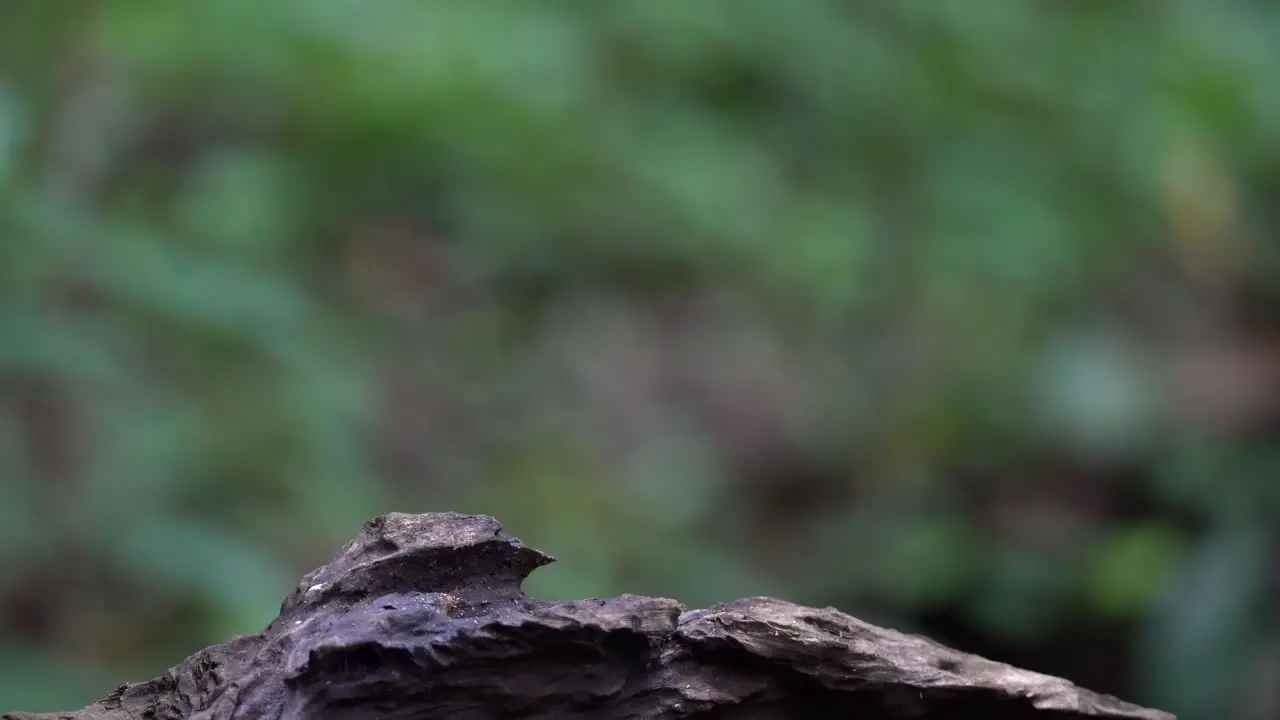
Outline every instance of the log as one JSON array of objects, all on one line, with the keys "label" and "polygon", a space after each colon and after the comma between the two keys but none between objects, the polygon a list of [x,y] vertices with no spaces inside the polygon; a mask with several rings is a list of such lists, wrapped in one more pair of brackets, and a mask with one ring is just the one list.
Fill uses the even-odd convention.
[{"label": "log", "polygon": [[416,515],[395,513],[375,518],[326,565],[306,575],[265,630],[201,650],[152,681],[122,685],[105,698],[81,710],[61,713],[8,712],[4,720],[228,720],[235,718],[431,719],[548,718],[983,718],[990,720],[1101,718],[1171,720],[1174,716],[1080,688],[1063,679],[1026,671],[855,619],[834,609],[805,607],[772,598],[751,598],[699,610],[686,610],[674,600],[628,595],[607,599],[539,602],[520,592],[526,575],[553,559],[506,534],[495,518],[448,513]]}]

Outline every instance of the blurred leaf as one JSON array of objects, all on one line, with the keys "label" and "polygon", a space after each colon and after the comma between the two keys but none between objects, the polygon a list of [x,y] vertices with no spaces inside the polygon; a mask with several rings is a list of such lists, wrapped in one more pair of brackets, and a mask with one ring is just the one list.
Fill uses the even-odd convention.
[{"label": "blurred leaf", "polygon": [[697,441],[691,433],[660,438],[641,447],[633,461],[623,468],[619,481],[624,484],[626,495],[642,505],[654,520],[670,529],[689,528],[714,512],[714,505],[728,484],[728,479],[712,449]]},{"label": "blurred leaf", "polygon": [[92,674],[79,663],[56,655],[39,646],[7,642],[0,649],[0,706],[10,710],[57,712],[72,706],[81,706],[93,701],[101,689]]},{"label": "blurred leaf", "polygon": [[190,186],[179,203],[179,210],[192,234],[244,253],[251,257],[287,245],[295,229],[291,225],[299,216],[296,204],[305,181],[282,159],[262,154],[228,151],[214,154],[192,173]]},{"label": "blurred leaf", "polygon": [[1153,436],[1153,424],[1159,410],[1159,390],[1133,344],[1109,333],[1093,332],[1061,336],[1048,346],[1044,355],[1038,390],[1039,410],[1047,420],[1048,430],[1059,433],[1086,457],[1104,461],[1133,455],[1142,451]]},{"label": "blurred leaf", "polygon": [[[189,403],[167,401],[160,392],[145,397],[145,388],[127,387],[119,390],[92,410],[101,428],[103,448],[94,466],[86,473],[81,490],[76,499],[80,506],[77,518],[88,527],[109,528],[122,519],[169,512],[183,492],[188,490],[198,464],[209,443],[209,429]],[[64,512],[77,512],[67,507]]]},{"label": "blurred leaf", "polygon": [[38,485],[32,480],[32,471],[24,455],[16,420],[0,414],[0,467],[4,468],[5,477],[0,482],[0,598],[5,587],[18,587],[23,579],[23,574],[50,561],[58,549],[50,546],[43,536],[37,500]]},{"label": "blurred leaf", "polygon": [[9,178],[15,167],[24,141],[25,129],[21,112],[16,95],[2,82],[0,82],[0,187]]},{"label": "blurred leaf", "polygon": [[957,600],[975,577],[981,564],[978,545],[968,524],[958,517],[918,518],[901,525],[878,559],[878,564],[882,569],[881,582],[889,589],[892,596],[905,607],[919,609],[941,607]]},{"label": "blurred leaf", "polygon": [[974,582],[975,592],[966,606],[966,613],[978,627],[1001,639],[1024,643],[1032,642],[1051,630],[1062,614],[1068,590],[1074,582],[1070,572],[1064,572],[1061,561],[1053,561],[1016,548],[989,548],[984,556],[988,561],[985,569]]},{"label": "blurred leaf", "polygon": [[227,260],[214,254],[191,252],[174,243],[146,236],[125,236],[106,254],[96,272],[102,285],[116,297],[127,302],[146,314],[169,319],[181,326],[195,326],[224,333],[233,338],[243,338],[255,344],[264,344],[299,323],[307,309],[306,299],[286,278],[270,275],[255,267]]},{"label": "blurred leaf", "polygon": [[1183,541],[1176,529],[1166,522],[1151,522],[1142,524],[1123,526],[1100,538],[1091,553],[1090,569],[1085,589],[1096,612],[1104,616],[1129,617],[1147,609],[1153,599],[1164,589],[1171,574],[1177,567],[1183,553]]},{"label": "blurred leaf", "polygon": [[1189,437],[1161,457],[1155,465],[1157,470],[1153,491],[1163,500],[1194,511],[1217,522],[1232,522],[1241,517],[1275,516],[1280,510],[1280,485],[1271,481],[1280,470],[1280,455],[1275,452],[1269,441],[1253,442],[1243,438],[1226,438]]},{"label": "blurred leaf", "polygon": [[783,595],[777,582],[765,576],[751,560],[728,548],[680,534],[670,536],[671,541],[658,543],[650,539],[636,551],[644,550],[644,567],[627,581],[628,591],[674,598],[689,607],[705,607],[746,597]]},{"label": "blurred leaf", "polygon": [[78,385],[112,381],[120,370],[116,350],[119,340],[112,328],[77,317],[40,308],[6,303],[0,297],[0,372],[27,379],[46,378]]},{"label": "blurred leaf", "polygon": [[288,593],[296,579],[288,568],[281,565],[264,550],[224,529],[171,514],[154,513],[147,516],[136,516],[130,524],[118,528],[105,548],[120,569],[165,595],[193,599],[210,609],[220,622],[206,631],[215,637],[255,631],[269,622],[278,610],[281,599]]},{"label": "blurred leaf", "polygon": [[1147,620],[1140,637],[1138,677],[1143,698],[1182,717],[1214,717],[1230,708],[1237,683],[1262,639],[1264,604],[1264,579],[1270,564],[1267,537],[1261,528],[1241,522],[1218,527],[1189,557],[1177,582],[1167,588]]}]

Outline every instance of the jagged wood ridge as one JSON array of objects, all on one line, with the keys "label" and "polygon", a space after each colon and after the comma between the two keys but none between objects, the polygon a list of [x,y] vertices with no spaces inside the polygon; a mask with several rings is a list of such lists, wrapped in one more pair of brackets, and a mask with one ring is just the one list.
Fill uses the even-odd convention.
[{"label": "jagged wood ridge", "polygon": [[308,574],[283,603],[280,614],[263,632],[204,649],[153,681],[123,685],[106,698],[80,711],[61,713],[8,713],[3,720],[229,720],[233,718],[427,719],[432,718],[950,718],[1023,719],[1119,718],[1166,720],[1173,716],[1084,690],[1063,679],[1025,671],[860,621],[833,609],[808,608],[772,598],[752,598],[690,612],[672,600],[628,595],[612,598],[540,603],[524,596],[519,586],[530,572],[553,559],[505,534],[495,518],[450,513],[413,515],[397,513],[375,518],[326,565]]}]

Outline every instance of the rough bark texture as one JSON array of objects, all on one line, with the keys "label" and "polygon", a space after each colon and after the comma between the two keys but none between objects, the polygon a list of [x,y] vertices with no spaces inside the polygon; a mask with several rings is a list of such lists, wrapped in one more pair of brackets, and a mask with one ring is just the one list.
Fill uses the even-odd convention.
[{"label": "rough bark texture", "polygon": [[1058,678],[1033,673],[946,648],[929,640],[873,626],[831,609],[815,609],[767,598],[746,599],[702,610],[685,611],[673,600],[635,596],[550,603],[525,598],[519,587],[529,572],[553,559],[507,535],[492,517],[451,514],[392,514],[375,519],[327,565],[307,575],[282,605],[279,617],[261,633],[204,649],[153,681],[123,685],[102,700],[78,712],[40,714],[13,712],[5,720],[92,720],[276,718],[829,718],[949,718],[1022,719],[1119,718],[1172,719],[1171,715],[1089,692]]}]

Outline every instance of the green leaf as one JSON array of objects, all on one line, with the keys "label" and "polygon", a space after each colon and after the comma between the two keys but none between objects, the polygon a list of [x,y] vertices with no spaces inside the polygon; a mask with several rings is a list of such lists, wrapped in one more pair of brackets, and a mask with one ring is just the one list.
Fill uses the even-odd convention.
[{"label": "green leaf", "polygon": [[880,581],[897,601],[910,608],[926,608],[944,605],[957,599],[978,574],[980,561],[977,542],[968,523],[958,517],[945,516],[929,518],[916,518],[903,522],[876,563],[883,569]]},{"label": "green leaf", "polygon": [[18,97],[5,83],[0,83],[0,188],[14,170],[25,139],[24,117],[22,115]]},{"label": "green leaf", "polygon": [[160,590],[167,596],[194,600],[213,610],[220,622],[219,627],[210,629],[211,633],[228,635],[253,631],[265,625],[278,611],[280,601],[291,588],[295,573],[278,562],[257,545],[237,536],[234,529],[217,527],[200,521],[171,514],[148,513],[121,523],[107,540],[106,549],[121,571]]},{"label": "green leaf", "polygon": [[1139,638],[1137,676],[1142,697],[1182,717],[1216,717],[1230,709],[1236,686],[1265,635],[1267,613],[1265,580],[1272,564],[1266,530],[1241,521],[1231,525],[1219,527],[1200,546],[1192,550],[1176,582],[1166,588],[1144,624]]},{"label": "green leaf", "polygon": [[95,682],[100,674],[93,672],[82,663],[58,655],[40,646],[18,642],[6,642],[0,649],[0,706],[6,711],[56,712],[86,705],[110,690]]},{"label": "green leaf", "polygon": [[1165,587],[1172,573],[1179,565],[1183,555],[1183,541],[1177,530],[1170,523],[1156,521],[1121,527],[1098,540],[1091,553],[1085,588],[1088,599],[1094,610],[1104,616],[1126,618],[1145,611]]}]

